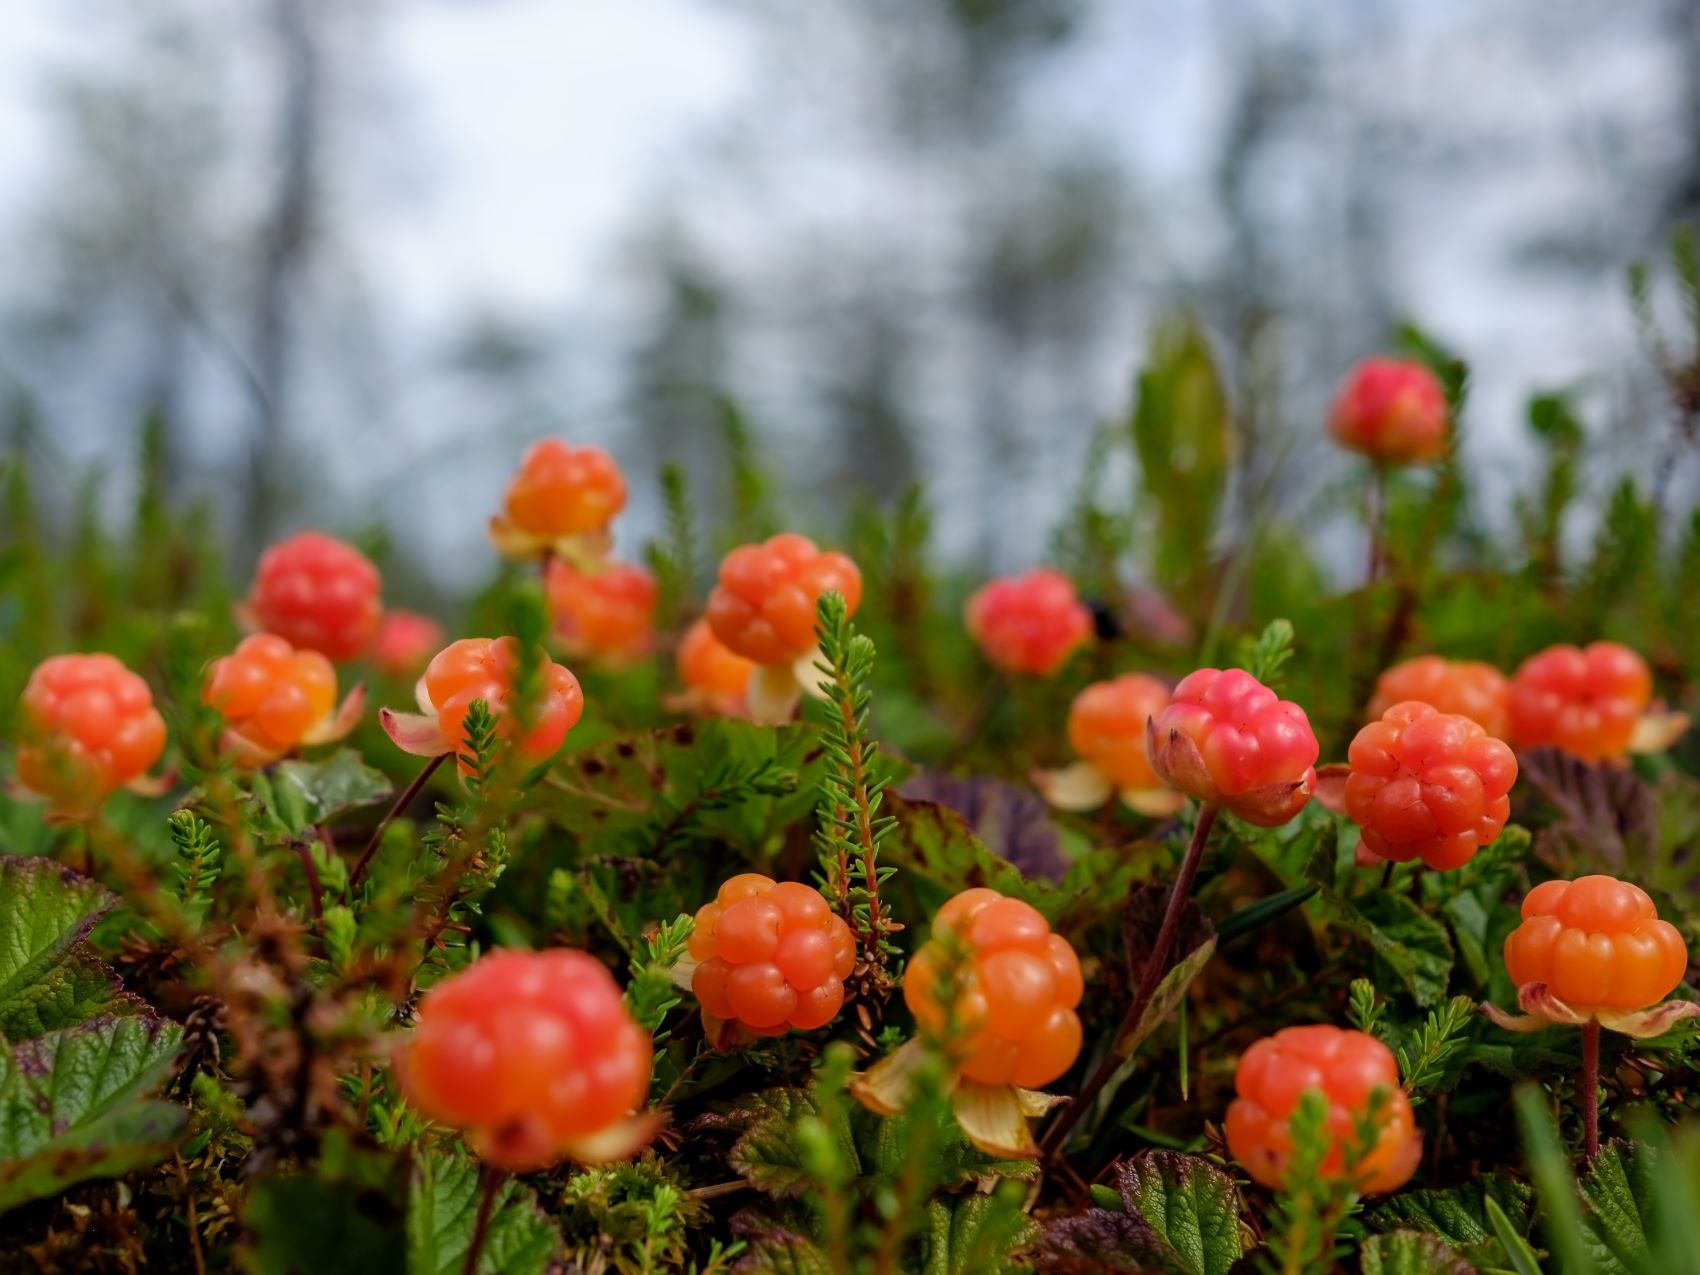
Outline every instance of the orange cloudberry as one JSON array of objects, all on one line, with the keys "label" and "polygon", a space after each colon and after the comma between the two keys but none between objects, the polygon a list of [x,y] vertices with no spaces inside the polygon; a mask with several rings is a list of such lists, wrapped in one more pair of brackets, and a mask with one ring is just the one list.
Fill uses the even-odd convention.
[{"label": "orange cloudberry", "polygon": [[1446,448],[1449,410],[1444,389],[1431,371],[1420,362],[1372,357],[1357,364],[1340,388],[1329,418],[1329,433],[1338,443],[1381,464],[1421,463],[1438,458]]},{"label": "orange cloudberry", "polygon": [[506,492],[504,512],[490,520],[490,534],[498,549],[511,557],[563,556],[589,564],[605,555],[609,541],[609,525],[626,504],[627,486],[620,468],[604,450],[596,447],[576,448],[557,438],[540,439],[526,453]]},{"label": "orange cloudberry", "polygon": [[1041,677],[1054,675],[1093,634],[1092,612],[1079,600],[1072,581],[1060,571],[1040,568],[1018,576],[993,580],[980,587],[970,598],[965,609],[965,624],[990,664],[1006,672]]},{"label": "orange cloudberry", "polygon": [[1635,652],[1615,642],[1597,641],[1584,648],[1556,644],[1526,659],[1515,672],[1511,685],[1511,737],[1518,749],[1553,746],[1591,763],[1617,758],[1629,751],[1636,729],[1651,699],[1652,679],[1646,662]]},{"label": "orange cloudberry", "polygon": [[240,642],[233,652],[212,662],[203,689],[203,701],[218,711],[225,721],[224,746],[241,764],[261,765],[303,746],[342,739],[354,726],[364,701],[362,688],[356,687],[338,707],[336,672],[328,657],[314,650],[298,650],[279,635],[266,633],[253,635]]},{"label": "orange cloudberry", "polygon": [[559,558],[550,561],[546,576],[547,600],[559,644],[570,655],[599,659],[616,664],[629,662],[646,654],[652,645],[658,586],[652,573],[637,565],[612,562],[595,569],[582,570]]},{"label": "orange cloudberry", "polygon": [[352,545],[320,532],[303,532],[267,549],[261,556],[247,600],[245,616],[256,629],[278,635],[299,649],[318,652],[339,663],[353,659],[366,651],[378,629],[382,612],[380,574],[372,562]]},{"label": "orange cloudberry", "polygon": [[1377,720],[1394,704],[1414,700],[1428,704],[1441,712],[1465,716],[1476,722],[1489,735],[1501,740],[1509,738],[1510,704],[1510,682],[1494,665],[1479,661],[1450,660],[1433,654],[1415,657],[1390,667],[1379,676],[1368,710],[1369,721]]},{"label": "orange cloudberry", "polygon": [[55,655],[34,668],[20,699],[21,721],[16,763],[19,782],[32,794],[47,799],[54,814],[69,816],[89,813],[119,787],[143,787],[144,774],[160,759],[166,742],[166,727],[146,682],[109,653]]}]

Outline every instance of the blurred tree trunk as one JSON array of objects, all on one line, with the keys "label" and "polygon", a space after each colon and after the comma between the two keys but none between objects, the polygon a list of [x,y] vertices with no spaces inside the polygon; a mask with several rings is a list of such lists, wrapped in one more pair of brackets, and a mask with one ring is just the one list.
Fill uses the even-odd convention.
[{"label": "blurred tree trunk", "polygon": [[277,180],[259,243],[259,273],[253,312],[254,369],[260,392],[259,418],[251,457],[247,511],[248,550],[255,553],[274,531],[280,493],[286,486],[289,449],[294,312],[316,233],[321,151],[322,49],[318,0],[271,0],[271,25],[281,77],[276,132]]}]

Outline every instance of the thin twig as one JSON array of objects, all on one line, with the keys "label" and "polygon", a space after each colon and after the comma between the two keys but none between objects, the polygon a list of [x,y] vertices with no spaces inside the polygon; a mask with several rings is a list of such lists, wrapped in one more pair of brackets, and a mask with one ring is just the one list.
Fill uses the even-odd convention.
[{"label": "thin twig", "polygon": [[1215,805],[1201,805],[1198,818],[1179,870],[1169,892],[1159,930],[1144,967],[1135,995],[1101,1062],[1071,1103],[1060,1109],[1040,1144],[1041,1162],[1057,1153],[1070,1131],[1091,1106],[1104,1087],[1125,1061],[1119,1050],[1120,1043],[1136,1028],[1142,1019],[1168,966],[1168,956],[1208,838],[1219,811]]},{"label": "thin twig", "polygon": [[479,1203],[464,1270],[465,1275],[477,1275],[480,1260],[494,1208],[496,1197],[507,1175],[503,1171],[481,1162],[479,1173]]},{"label": "thin twig", "polygon": [[1586,1159],[1591,1162],[1597,1155],[1599,1150],[1598,1123],[1599,1050],[1601,1029],[1597,1019],[1590,1019],[1582,1028],[1582,1057],[1581,1096],[1583,1108]]},{"label": "thin twig", "polygon": [[430,758],[408,787],[399,795],[380,821],[363,850],[349,876],[349,888],[350,894],[358,886],[369,864],[379,847],[388,828],[397,816],[409,806],[437,769],[451,754],[443,753]]}]

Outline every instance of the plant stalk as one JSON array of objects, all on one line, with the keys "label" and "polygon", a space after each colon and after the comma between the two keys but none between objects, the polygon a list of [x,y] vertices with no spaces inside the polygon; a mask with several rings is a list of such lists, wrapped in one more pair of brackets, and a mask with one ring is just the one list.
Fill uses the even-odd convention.
[{"label": "plant stalk", "polygon": [[1581,1095],[1584,1119],[1585,1157],[1590,1163],[1599,1152],[1598,1117],[1599,1051],[1601,1029],[1598,1020],[1590,1019],[1582,1028],[1582,1058]]},{"label": "plant stalk", "polygon": [[437,769],[451,754],[443,753],[429,759],[415,778],[396,799],[380,821],[356,862],[349,876],[349,888],[351,894],[358,885],[378,849],[388,828],[398,815],[410,805]]},{"label": "plant stalk", "polygon": [[497,1195],[506,1177],[506,1173],[480,1161],[478,1190],[479,1198],[478,1206],[463,1275],[477,1275],[482,1252],[486,1239]]},{"label": "plant stalk", "polygon": [[1220,809],[1211,803],[1200,806],[1197,821],[1177,875],[1170,889],[1158,932],[1141,974],[1136,992],[1105,1056],[1072,1102],[1061,1108],[1040,1143],[1040,1158],[1042,1162],[1057,1153],[1069,1133],[1092,1105],[1096,1097],[1125,1061],[1117,1047],[1138,1026],[1165,972],[1183,906],[1188,899],[1206,845]]}]

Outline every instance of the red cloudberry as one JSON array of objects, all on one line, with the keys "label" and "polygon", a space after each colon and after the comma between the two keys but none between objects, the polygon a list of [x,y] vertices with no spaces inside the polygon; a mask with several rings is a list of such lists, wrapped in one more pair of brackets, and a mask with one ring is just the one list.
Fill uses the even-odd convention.
[{"label": "red cloudberry", "polygon": [[1526,659],[1516,671],[1511,682],[1511,741],[1521,750],[1551,745],[1591,763],[1623,756],[1629,749],[1638,723],[1648,705],[1652,689],[1651,674],[1643,658],[1628,648],[1613,642],[1597,641],[1584,648],[1566,645],[1554,645]]},{"label": "red cloudberry", "polygon": [[843,919],[833,912],[818,889],[798,882],[778,882],[757,873],[735,875],[720,887],[715,900],[700,907],[689,943],[689,954],[698,961],[691,982],[713,1037],[720,1036],[718,1024],[744,1028],[757,1035],[779,1035],[793,1028],[807,1031],[827,1025],[838,1013],[844,1000],[843,980],[855,969],[855,940]]},{"label": "red cloudberry", "polygon": [[490,520],[491,539],[503,553],[520,558],[553,553],[580,559],[598,559],[607,549],[609,524],[626,504],[627,487],[621,470],[607,453],[598,447],[575,448],[556,438],[539,440],[526,453],[507,490],[504,513]]},{"label": "red cloudberry", "polygon": [[848,615],[854,615],[861,598],[862,580],[854,562],[841,552],[822,551],[807,537],[789,533],[774,536],[763,543],[740,546],[727,554],[719,569],[719,582],[709,598],[706,617],[716,638],[733,652],[762,666],[788,665],[811,654],[816,648],[816,603],[825,592],[839,592],[844,598]]},{"label": "red cloudberry", "polygon": [[1329,418],[1329,432],[1337,442],[1382,464],[1420,463],[1438,458],[1445,449],[1448,427],[1448,406],[1444,389],[1431,371],[1419,362],[1370,357],[1354,368],[1340,389]]},{"label": "red cloudberry", "polygon": [[550,561],[546,578],[548,603],[558,640],[567,654],[624,663],[645,655],[652,644],[657,592],[655,577],[648,570],[632,564],[610,563],[596,570],[580,570],[561,558]]},{"label": "red cloudberry", "polygon": [[353,727],[363,704],[363,691],[358,687],[337,707],[337,681],[334,667],[326,656],[314,650],[298,650],[279,635],[255,634],[243,640],[231,654],[215,660],[209,668],[202,699],[220,713],[226,722],[225,747],[243,764],[263,764],[304,745],[324,743],[343,738]]},{"label": "red cloudberry", "polygon": [[699,619],[690,626],[680,643],[676,654],[678,674],[686,689],[676,701],[676,707],[728,716],[742,715],[746,708],[746,696],[756,665],[727,647],[716,638],[707,620]]},{"label": "red cloudberry", "polygon": [[564,1158],[592,1162],[627,1157],[646,1143],[654,1125],[632,1117],[646,1099],[651,1075],[651,1039],[630,1016],[615,980],[600,962],[581,951],[558,949],[540,952],[496,951],[433,987],[420,1002],[417,1025],[396,1052],[396,1074],[408,1101],[429,1118],[465,1131],[477,1154],[496,1167],[521,1172],[545,1167]]},{"label": "red cloudberry", "polygon": [[[503,735],[511,733],[512,720],[509,711],[521,654],[517,639],[506,637],[495,639],[472,638],[455,641],[434,656],[416,688],[422,716],[382,710],[383,727],[403,750],[421,756],[459,755],[465,741],[465,719],[474,702],[482,700],[496,717]],[[531,708],[527,733],[518,742],[518,752],[526,759],[540,761],[556,753],[583,712],[584,702],[579,682],[572,672],[539,653],[539,699]],[[465,759],[459,761],[464,774],[471,771]]]},{"label": "red cloudberry", "polygon": [[1440,712],[1465,716],[1476,722],[1489,735],[1499,739],[1509,739],[1510,683],[1498,669],[1486,662],[1449,660],[1437,655],[1424,655],[1398,663],[1380,674],[1368,710],[1369,720],[1378,720],[1392,705],[1413,700],[1428,704]]},{"label": "red cloudberry", "polygon": [[[932,937],[917,952],[905,971],[903,986],[906,1003],[922,1028],[941,1033],[951,1021],[967,1033],[956,1063],[963,1078],[983,1084],[1036,1088],[1059,1078],[1074,1062],[1081,1048],[1082,1030],[1076,1011],[1084,988],[1076,952],[1031,905],[984,887],[964,891],[945,903],[934,917]],[[940,987],[940,980],[955,969],[954,987]]]},{"label": "red cloudberry", "polygon": [[1503,953],[1507,971],[1517,986],[1540,983],[1573,1010],[1640,1010],[1660,1002],[1682,981],[1687,969],[1687,947],[1676,927],[1658,917],[1652,900],[1639,886],[1602,875],[1589,875],[1571,881],[1553,880],[1537,885],[1522,901],[1522,923],[1506,939]]},{"label": "red cloudberry", "polygon": [[1246,821],[1274,827],[1297,815],[1314,789],[1319,744],[1301,707],[1282,699],[1245,670],[1205,668],[1189,674],[1174,690],[1170,704],[1150,723],[1151,759],[1155,771],[1166,783],[1206,804],[1222,806]]},{"label": "red cloudberry", "polygon": [[298,648],[321,653],[337,663],[351,660],[365,651],[376,633],[381,619],[381,580],[377,569],[368,558],[346,542],[317,532],[304,532],[267,549],[260,558],[245,608],[255,628],[280,636]]},{"label": "red cloudberry", "polygon": [[1094,629],[1091,612],[1078,598],[1072,581],[1059,571],[1038,568],[1022,575],[990,581],[971,595],[965,610],[966,627],[990,663],[1006,672],[1047,678],[1059,670],[1076,650],[1090,640]]},{"label": "red cloudberry", "polygon": [[1510,812],[1509,792],[1519,771],[1513,750],[1467,717],[1439,712],[1428,704],[1412,701],[1391,706],[1381,719],[1362,728],[1349,747],[1350,774],[1344,786],[1345,812],[1360,826],[1364,847],[1380,858],[1403,862],[1419,858],[1431,869],[1459,868],[1499,835]]},{"label": "red cloudberry", "polygon": [[67,654],[48,658],[34,669],[21,696],[21,727],[17,758],[18,779],[26,789],[48,800],[55,813],[66,815],[86,814],[119,787],[136,784],[161,756],[166,740],[166,729],[146,682],[110,654]]},{"label": "red cloudberry", "polygon": [[[1281,1188],[1293,1150],[1289,1123],[1305,1092],[1318,1090],[1329,1104],[1324,1130],[1331,1146],[1320,1168],[1323,1177],[1337,1181],[1346,1178],[1346,1153],[1350,1149],[1362,1154],[1353,1171],[1357,1190],[1368,1194],[1395,1191],[1412,1177],[1421,1157],[1421,1135],[1415,1128],[1411,1104],[1400,1086],[1397,1062],[1388,1047],[1369,1034],[1325,1025],[1288,1027],[1254,1043],[1242,1056],[1235,1077],[1236,1094],[1224,1121],[1229,1151],[1254,1180],[1271,1189]],[[1371,1148],[1359,1147],[1359,1126],[1371,1109],[1376,1091],[1385,1095],[1379,1110],[1376,1140]]]},{"label": "red cloudberry", "polygon": [[406,610],[389,610],[384,613],[372,646],[372,660],[379,670],[387,676],[398,678],[413,678],[418,676],[430,659],[443,645],[444,634],[441,625],[428,617]]}]

